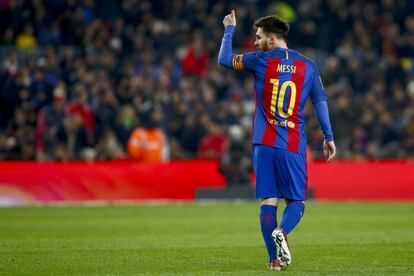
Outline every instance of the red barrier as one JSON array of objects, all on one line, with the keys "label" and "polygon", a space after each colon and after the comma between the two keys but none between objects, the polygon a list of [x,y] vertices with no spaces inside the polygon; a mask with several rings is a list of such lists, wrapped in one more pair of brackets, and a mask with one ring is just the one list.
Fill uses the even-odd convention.
[{"label": "red barrier", "polygon": [[214,161],[196,160],[198,161],[174,161],[167,164],[143,164],[132,161],[97,162],[93,163],[77,162],[62,163],[58,162],[50,163],[22,162],[6,162],[0,163],[0,200],[3,204],[36,203],[42,203],[60,201],[109,200],[107,201],[122,200],[165,199],[172,200],[193,200],[196,187],[225,187],[225,180],[218,170],[218,164]]},{"label": "red barrier", "polygon": [[[225,181],[223,177],[218,171],[218,165],[216,161],[195,160],[193,161],[175,161],[165,164],[142,164],[131,161],[118,161],[89,163],[79,162],[62,163],[58,162],[47,163],[25,162],[0,162],[0,204],[14,204],[101,200],[111,201],[160,199],[175,200],[194,200],[196,187],[212,187],[216,188],[225,187]],[[336,161],[331,163],[321,162],[313,162],[309,164],[309,183],[313,190],[316,199],[339,200],[414,200],[414,161]]]},{"label": "red barrier", "polygon": [[310,163],[308,168],[309,178],[308,177],[309,184],[314,190],[314,194],[316,199],[340,200],[414,200],[414,161],[398,160],[378,160],[376,161],[335,161],[331,163],[327,163],[323,161]]}]

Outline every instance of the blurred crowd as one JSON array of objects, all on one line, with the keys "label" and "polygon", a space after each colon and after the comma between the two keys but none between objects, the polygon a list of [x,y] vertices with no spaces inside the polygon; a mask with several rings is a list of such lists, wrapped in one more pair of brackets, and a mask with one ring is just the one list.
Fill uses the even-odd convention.
[{"label": "blurred crowd", "polygon": [[[223,31],[222,18],[232,9],[236,9],[237,23],[234,45],[235,52],[240,53],[254,50],[254,20],[264,15],[277,14],[291,22],[288,45],[315,60],[319,67],[329,101],[331,118],[338,150],[338,159],[414,158],[414,0],[353,1],[342,0],[242,1],[168,0],[149,1],[143,0],[30,0],[0,0],[0,53],[1,57],[0,88],[0,160],[109,160],[131,158],[131,136],[135,129],[156,129],[165,134],[164,158],[176,159],[197,158],[213,158],[221,160],[223,173],[233,182],[246,182],[249,178],[251,146],[250,139],[255,100],[252,76],[246,73],[236,73],[220,68],[216,61]],[[310,157],[321,158],[322,135],[310,104],[305,111]]]}]

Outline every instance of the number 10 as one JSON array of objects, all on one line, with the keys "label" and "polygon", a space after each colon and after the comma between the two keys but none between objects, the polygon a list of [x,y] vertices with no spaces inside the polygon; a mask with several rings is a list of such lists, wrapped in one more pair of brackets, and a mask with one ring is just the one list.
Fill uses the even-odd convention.
[{"label": "number 10", "polygon": [[[271,78],[269,82],[273,84],[273,87],[271,101],[271,114],[275,116],[276,106],[276,101],[277,103],[277,110],[279,115],[284,118],[288,118],[288,117],[292,116],[296,100],[296,86],[294,82],[290,81],[286,81],[282,83],[279,93],[279,87],[280,81],[279,79],[275,79]],[[289,103],[287,113],[284,112],[283,107],[284,100],[285,98],[286,90],[289,86],[291,90],[291,94]]]}]

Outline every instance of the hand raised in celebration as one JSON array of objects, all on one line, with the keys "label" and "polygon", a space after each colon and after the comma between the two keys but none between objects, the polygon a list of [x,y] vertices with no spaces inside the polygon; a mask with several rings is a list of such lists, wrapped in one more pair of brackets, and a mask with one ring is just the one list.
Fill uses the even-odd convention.
[{"label": "hand raised in celebration", "polygon": [[223,20],[223,24],[225,28],[226,27],[230,25],[236,26],[236,19],[235,12],[233,9],[230,14],[226,15]]}]

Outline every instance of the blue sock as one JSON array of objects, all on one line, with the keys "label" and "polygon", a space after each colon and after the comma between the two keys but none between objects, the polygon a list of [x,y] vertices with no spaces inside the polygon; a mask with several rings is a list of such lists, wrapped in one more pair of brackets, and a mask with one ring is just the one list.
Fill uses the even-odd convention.
[{"label": "blue sock", "polygon": [[276,259],[276,247],[271,235],[273,231],[277,226],[277,219],[276,215],[277,211],[277,207],[276,206],[268,205],[261,205],[260,210],[260,222],[262,235],[268,252],[269,257],[269,261]]},{"label": "blue sock", "polygon": [[291,232],[294,229],[301,219],[303,215],[305,206],[303,202],[301,201],[292,201],[287,204],[287,205],[283,213],[281,221],[280,226],[284,231],[287,234]]}]

